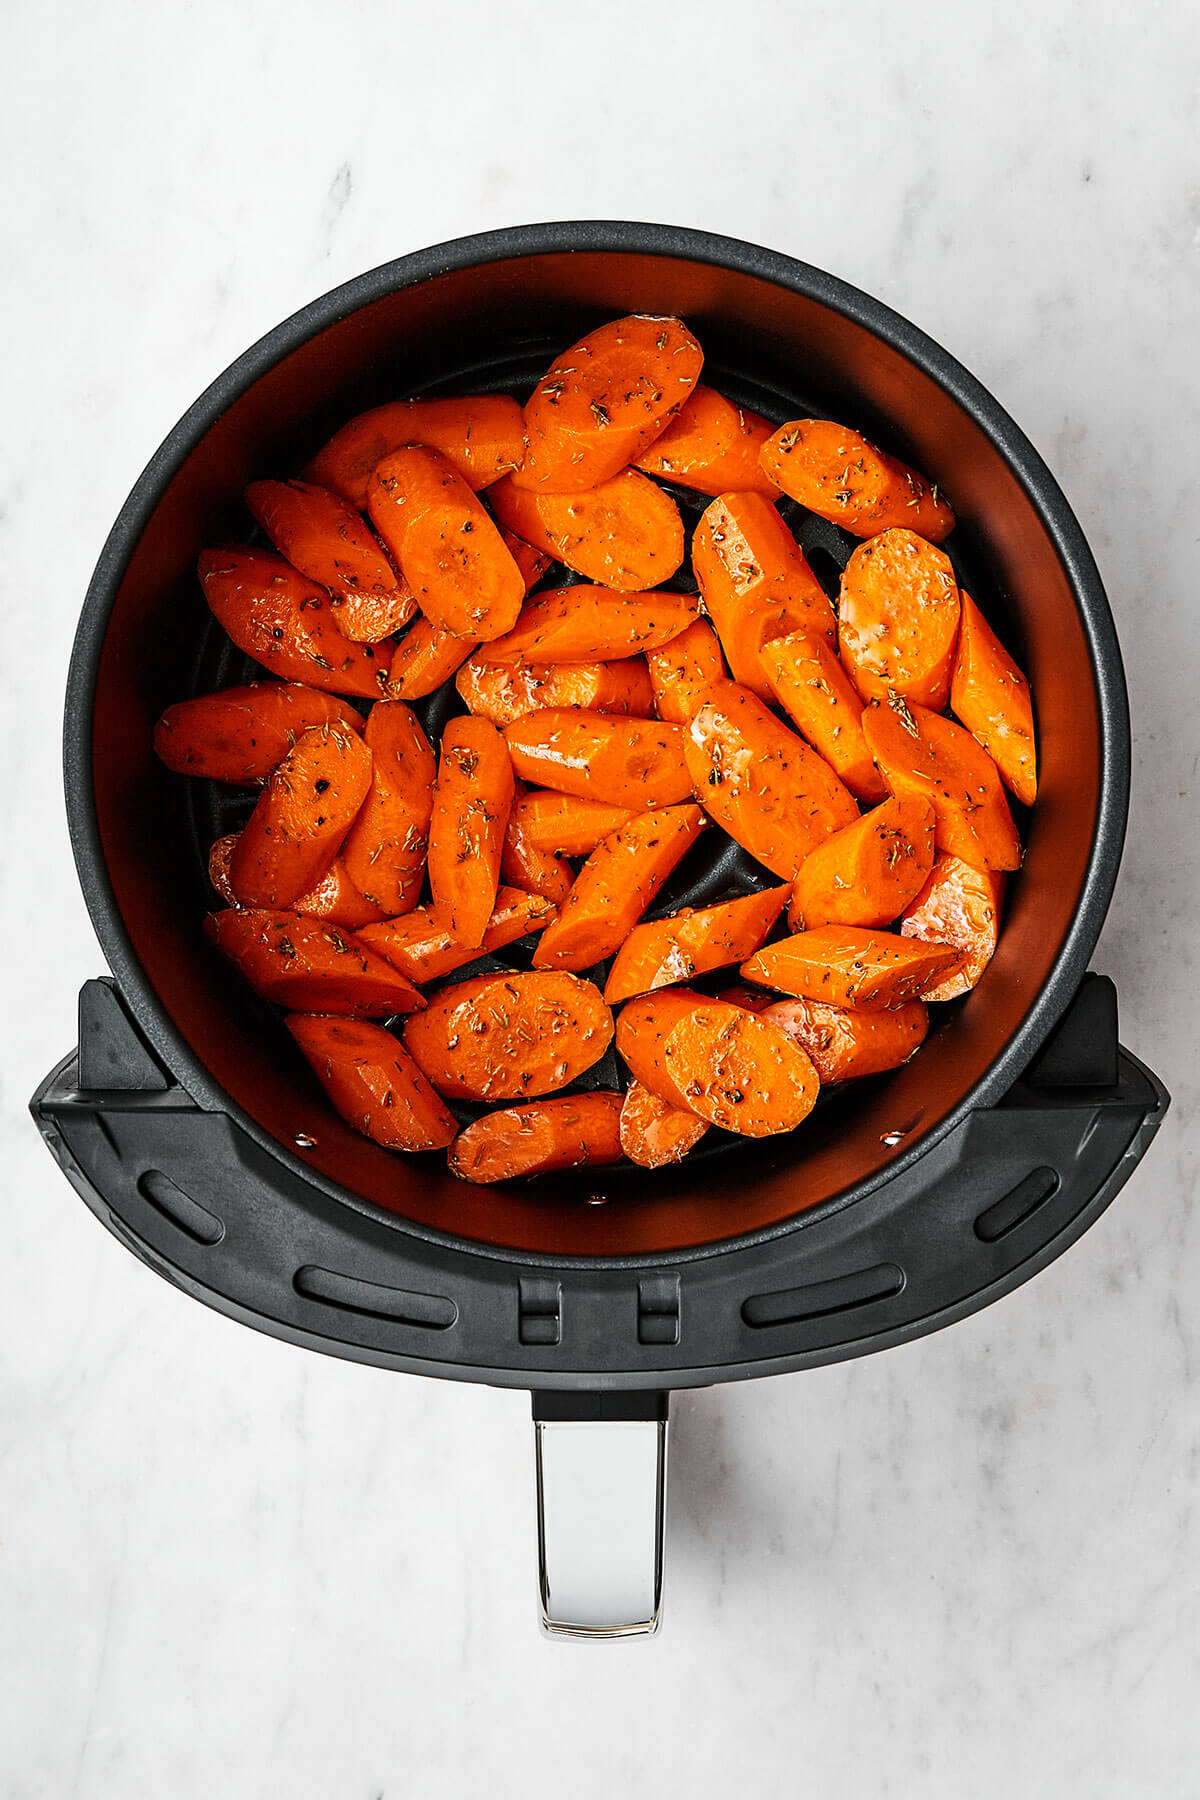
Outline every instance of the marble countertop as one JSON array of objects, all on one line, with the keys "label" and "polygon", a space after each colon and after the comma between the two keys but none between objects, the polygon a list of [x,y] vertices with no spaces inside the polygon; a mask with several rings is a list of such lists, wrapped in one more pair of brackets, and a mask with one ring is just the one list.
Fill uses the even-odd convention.
[{"label": "marble countertop", "polygon": [[[5,16],[5,432],[0,445],[0,554],[7,594],[0,706],[4,1267],[0,1359],[0,1788],[7,1800],[397,1797],[685,1792],[977,1800],[1195,1795],[1200,1758],[1198,1333],[1196,896],[1200,889],[1196,446],[1200,421],[1199,25],[1189,0],[1128,9],[1060,0],[1005,8],[743,5],[433,8],[288,4],[90,8],[73,1]],[[109,523],[149,453],[204,384],[272,323],[336,282],[407,249],[501,223],[570,217],[638,217],[706,227],[795,253],[876,293],[947,345],[997,394],[1049,460],[1090,536],[1111,594],[1130,678],[1136,739],[1133,811],[1122,881],[1094,963],[1120,984],[1123,1037],[1173,1088],[1173,1114],[1116,1205],[1071,1253],[1002,1304],[909,1348],[811,1374],[695,1393],[676,1400],[666,1627],[657,1641],[613,1646],[551,1645],[534,1628],[531,1441],[526,1396],[406,1379],[306,1355],[233,1326],[154,1278],[90,1220],[37,1141],[23,1109],[36,1080],[73,1042],[76,987],[102,967],[76,885],[63,822],[56,747],[61,688],[80,597]]]}]

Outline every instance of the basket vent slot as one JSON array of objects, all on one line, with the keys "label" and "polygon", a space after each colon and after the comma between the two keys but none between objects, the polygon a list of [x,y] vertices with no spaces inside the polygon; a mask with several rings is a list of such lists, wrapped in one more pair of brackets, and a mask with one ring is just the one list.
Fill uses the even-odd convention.
[{"label": "basket vent slot", "polygon": [[996,1201],[977,1217],[974,1228],[976,1236],[985,1243],[995,1242],[1026,1221],[1057,1192],[1061,1184],[1058,1172],[1047,1165],[1034,1170],[1000,1199]]},{"label": "basket vent slot", "polygon": [[448,1297],[395,1288],[346,1276],[314,1265],[304,1265],[296,1273],[292,1281],[296,1291],[306,1298],[341,1310],[424,1329],[445,1330],[455,1323],[459,1312],[455,1302]]},{"label": "basket vent slot", "polygon": [[894,1296],[901,1291],[905,1283],[904,1271],[894,1263],[886,1262],[853,1273],[800,1287],[753,1296],[744,1302],[741,1311],[746,1324],[756,1328],[794,1324],[852,1309]]}]

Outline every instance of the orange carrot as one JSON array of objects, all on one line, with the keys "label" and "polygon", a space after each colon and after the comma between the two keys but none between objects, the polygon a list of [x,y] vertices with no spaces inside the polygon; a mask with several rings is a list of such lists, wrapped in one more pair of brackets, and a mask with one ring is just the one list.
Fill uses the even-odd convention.
[{"label": "orange carrot", "polygon": [[197,567],[207,603],[221,626],[238,648],[285,681],[298,681],[329,692],[377,699],[384,690],[391,653],[390,645],[360,645],[349,642],[334,625],[328,591],[305,578],[274,553],[246,547],[203,550]]},{"label": "orange carrot", "polygon": [[493,520],[451,464],[431,449],[410,445],[392,453],[377,466],[370,479],[368,506],[371,518],[410,587],[424,615],[435,627],[481,641],[500,636],[514,626],[526,592],[525,580]]},{"label": "orange carrot", "polygon": [[925,884],[934,862],[934,813],[928,802],[917,796],[888,799],[817,846],[799,867],[793,887],[789,918],[793,931],[824,925],[883,926],[894,921]]},{"label": "orange carrot", "polygon": [[602,840],[637,816],[631,809],[546,790],[537,790],[531,793],[524,792],[514,805],[514,816],[535,848],[566,857],[589,856]]},{"label": "orange carrot", "polygon": [[650,717],[653,709],[653,695],[646,665],[640,658],[609,663],[597,662],[549,664],[530,664],[486,661],[478,653],[459,669],[455,685],[470,711],[502,727],[539,710],[575,707],[609,713]]},{"label": "orange carrot", "polygon": [[519,809],[526,792],[523,783],[514,780],[514,805],[510,816],[501,857],[500,874],[503,881],[523,890],[547,898],[557,907],[568,897],[574,878],[569,864],[553,852],[537,847],[532,843]]},{"label": "orange carrot", "polygon": [[621,1110],[621,1094],[597,1091],[496,1111],[475,1121],[461,1132],[449,1151],[449,1170],[460,1179],[480,1184],[534,1176],[579,1166],[619,1162],[621,1150],[618,1127]]},{"label": "orange carrot", "polygon": [[953,570],[946,554],[907,529],[892,529],[858,547],[843,570],[838,619],[839,651],[862,698],[884,700],[893,692],[908,700],[940,711],[947,704],[960,616],[959,596]]},{"label": "orange carrot", "polygon": [[639,814],[601,841],[580,872],[555,921],[543,933],[533,959],[534,968],[584,970],[614,953],[705,826],[700,807],[684,805]]},{"label": "orange carrot", "polygon": [[882,800],[886,793],[861,727],[863,703],[829,641],[824,636],[798,633],[765,644],[760,658],[770,689],[803,735],[858,799],[870,802]]},{"label": "orange carrot", "polygon": [[684,759],[683,727],[578,710],[550,709],[514,722],[504,730],[514,769],[521,778],[565,793],[639,810],[676,805],[692,795],[692,782]]},{"label": "orange carrot", "polygon": [[247,507],[276,548],[301,573],[329,590],[332,619],[343,635],[351,640],[374,643],[388,637],[413,617],[417,604],[404,579],[395,572],[363,517],[332,492],[301,481],[262,481],[251,484],[244,493]]},{"label": "orange carrot", "polygon": [[666,592],[618,594],[600,587],[582,584],[546,591],[527,603],[514,630],[481,648],[480,662],[549,664],[610,663],[672,642],[697,618],[697,604],[693,597]]},{"label": "orange carrot", "polygon": [[757,1013],[763,1012],[773,1003],[771,995],[766,991],[741,984],[735,984],[730,987],[721,990],[716,997],[721,1000],[749,1011]]},{"label": "orange carrot", "polygon": [[424,875],[435,769],[433,752],[418,719],[402,701],[387,700],[372,707],[364,738],[374,760],[370,791],[341,849],[348,873],[355,886],[389,916],[401,914],[416,906]]},{"label": "orange carrot", "polygon": [[896,1007],[916,997],[958,965],[958,954],[954,950],[921,944],[881,931],[828,925],[802,932],[762,949],[741,967],[741,974],[749,980],[806,999],[820,1000],[834,1006],[870,1012]]},{"label": "orange carrot", "polygon": [[212,942],[233,961],[257,994],[288,1009],[362,1017],[382,1017],[411,1012],[426,1005],[418,990],[378,955],[332,924],[287,910],[232,909],[207,916],[203,927]]},{"label": "orange carrot", "polygon": [[862,539],[900,525],[938,544],[954,529],[955,516],[944,498],[913,469],[874,446],[857,432],[828,420],[799,419],[782,426],[761,450],[762,470],[788,494],[810,510]]},{"label": "orange carrot", "polygon": [[230,884],[242,905],[263,908],[289,908],[298,896],[307,893],[328,871],[371,786],[373,756],[360,736],[327,725],[308,730],[270,777],[232,852],[229,871]]},{"label": "orange carrot", "polygon": [[386,690],[389,697],[409,701],[427,697],[454,675],[456,671],[480,646],[477,639],[459,637],[436,626],[423,616],[418,618],[397,645],[388,672]]},{"label": "orange carrot", "polygon": [[399,1041],[383,1028],[360,1021],[294,1013],[287,1021],[288,1028],[342,1118],[356,1130],[388,1148],[413,1152],[448,1147],[456,1134],[458,1125]]},{"label": "orange carrot", "polygon": [[685,547],[682,520],[673,499],[636,470],[628,469],[582,494],[558,495],[519,489],[508,476],[488,494],[492,508],[500,524],[537,549],[561,561],[589,581],[626,593],[651,589],[677,572],[683,560]]},{"label": "orange carrot", "polygon": [[893,1009],[873,1012],[851,1011],[804,998],[792,998],[767,1005],[761,1016],[780,1026],[806,1050],[823,1085],[890,1071],[908,1060],[928,1034],[929,1010],[921,1000],[909,1001]]},{"label": "orange carrot", "polygon": [[834,638],[837,624],[832,606],[783,519],[769,502],[757,493],[731,493],[720,496],[706,509],[692,537],[692,564],[706,610],[711,619],[735,679],[766,700],[773,698],[760,659],[765,643],[800,630]]},{"label": "orange carrot", "polygon": [[433,911],[455,939],[468,948],[481,945],[495,905],[502,851],[514,794],[512,766],[504,741],[488,721],[470,716],[451,718],[444,731],[429,833],[428,861]]},{"label": "orange carrot", "polygon": [[687,729],[685,753],[695,793],[710,816],[751,855],[788,882],[802,860],[824,838],[859,815],[851,795],[820,757],[776,719],[748,689],[731,682],[716,686]]},{"label": "orange carrot", "polygon": [[595,985],[564,973],[516,973],[478,976],[444,988],[431,997],[426,1011],[406,1021],[405,1046],[436,1088],[446,1097],[479,1101],[537,1097],[558,1090],[574,1080],[601,1058],[613,1038],[613,1018]]},{"label": "orange carrot", "polygon": [[554,558],[526,543],[508,530],[502,528],[501,535],[505,544],[521,572],[528,593],[552,565]]},{"label": "orange carrot", "polygon": [[952,1000],[975,986],[992,957],[997,942],[1005,876],[997,871],[975,869],[958,857],[944,853],[938,855],[930,878],[902,916],[901,935],[953,947],[960,952],[963,961],[943,981],[923,991],[927,1001]]},{"label": "orange carrot", "polygon": [[474,491],[485,488],[516,467],[525,453],[524,424],[519,404],[506,394],[481,397],[391,402],[361,414],[339,429],[304,471],[306,479],[331,490],[359,510],[365,509],[371,473],[388,454],[410,444],[425,444],[445,457]]},{"label": "orange carrot", "polygon": [[754,491],[771,500],[778,500],[780,490],[759,465],[760,450],[775,429],[768,421],[749,409],[740,407],[712,389],[699,383],[671,423],[634,462],[642,472],[715,497],[728,492]]},{"label": "orange carrot", "polygon": [[[386,915],[359,892],[349,878],[343,859],[339,856],[314,887],[291,902],[289,910],[353,931],[382,920]],[[208,871],[210,882],[227,905],[237,908],[241,904],[233,890],[229,874],[233,852],[240,834],[232,833],[216,839],[209,852]]]},{"label": "orange carrot", "polygon": [[621,1149],[630,1161],[639,1166],[652,1169],[681,1161],[709,1130],[708,1124],[694,1114],[671,1104],[634,1081],[626,1092],[620,1114],[619,1131]]},{"label": "orange carrot", "polygon": [[690,722],[715,683],[728,679],[728,673],[716,635],[707,621],[698,620],[660,649],[647,651],[646,657],[656,708],[661,720],[682,724]]},{"label": "orange carrot", "polygon": [[753,1138],[793,1130],[811,1111],[818,1093],[818,1077],[805,1051],[777,1026],[750,1012],[684,988],[672,988],[629,1002],[617,1021],[617,1049],[638,1082],[670,1104],[693,1113],[712,1125]]},{"label": "orange carrot", "polygon": [[516,487],[561,494],[589,489],[616,476],[659,434],[692,393],[703,363],[703,352],[691,332],[676,318],[634,315],[601,325],[562,354],[535,388],[523,411],[528,442],[524,463],[512,478]]},{"label": "orange carrot", "polygon": [[1019,801],[1032,806],[1038,790],[1032,707],[1028,682],[990,628],[975,604],[964,592],[961,596],[962,613],[957,652],[951,681],[950,706],[961,722],[981,743],[996,764],[1002,779]]},{"label": "orange carrot", "polygon": [[511,887],[500,887],[481,945],[469,948],[456,941],[427,906],[393,920],[369,926],[359,933],[359,939],[414,982],[425,983],[445,977],[485,953],[493,953],[544,927],[556,916],[553,904],[539,895],[527,893]]},{"label": "orange carrot", "polygon": [[688,980],[698,974],[744,961],[763,944],[788,899],[789,887],[781,886],[702,909],[685,909],[665,919],[637,924],[624,939],[614,961],[605,989],[605,998],[612,1006],[634,996]]},{"label": "orange carrot", "polygon": [[891,706],[870,706],[863,715],[863,729],[887,787],[893,794],[926,797],[935,809],[935,847],[961,857],[974,867],[1007,870],[1020,866],[1021,846],[994,763],[973,736],[962,727],[922,707],[896,700]]},{"label": "orange carrot", "polygon": [[231,688],[169,706],[154,728],[154,749],[162,761],[173,771],[240,785],[257,785],[282,761],[302,733],[311,727],[327,725],[362,734],[364,720],[349,704],[315,688],[291,682],[266,682]]}]

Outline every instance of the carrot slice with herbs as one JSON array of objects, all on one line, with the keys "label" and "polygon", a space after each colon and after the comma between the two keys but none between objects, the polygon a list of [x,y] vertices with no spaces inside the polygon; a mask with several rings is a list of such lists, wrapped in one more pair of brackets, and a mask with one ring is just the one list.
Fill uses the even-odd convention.
[{"label": "carrot slice with herbs", "polygon": [[333,491],[352,506],[365,509],[371,473],[386,456],[405,445],[422,444],[440,453],[475,492],[486,487],[521,464],[525,448],[524,423],[519,402],[504,394],[479,397],[389,402],[357,416],[340,428],[304,470],[305,479]]},{"label": "carrot slice with herbs", "polygon": [[626,1157],[636,1165],[652,1169],[680,1161],[694,1148],[710,1128],[706,1121],[652,1093],[634,1080],[626,1092],[620,1114],[619,1131],[620,1145]]},{"label": "carrot slice with herbs", "polygon": [[514,804],[513,817],[517,818],[531,845],[559,856],[573,857],[590,855],[602,840],[638,815],[631,809],[546,790],[524,792]]},{"label": "carrot slice with herbs", "polygon": [[514,486],[550,493],[573,493],[592,488],[618,474],[657,436],[692,393],[703,363],[703,353],[695,337],[678,318],[635,315],[611,321],[591,332],[558,357],[523,408],[528,446],[522,466],[513,475]]},{"label": "carrot slice with herbs", "polygon": [[787,526],[773,505],[757,493],[728,493],[711,502],[692,535],[692,565],[703,600],[735,679],[767,701],[772,697],[760,656],[765,643],[800,630],[835,638],[837,626],[832,605]]},{"label": "carrot slice with herbs", "polygon": [[558,495],[517,488],[508,476],[489,492],[489,501],[500,524],[537,549],[561,561],[589,581],[620,592],[637,592],[651,589],[674,574],[683,562],[685,544],[682,520],[675,502],[649,478],[630,468],[582,493]]},{"label": "carrot slice with herbs", "polygon": [[388,700],[374,705],[367,721],[365,740],[374,760],[370,791],[343,844],[342,854],[349,876],[357,888],[389,917],[400,914],[416,906],[424,876],[435,769],[432,747],[414,713],[402,701]]},{"label": "carrot slice with herbs", "polygon": [[685,805],[639,814],[602,840],[582,868],[555,921],[543,933],[533,959],[534,968],[584,970],[615,953],[681,859],[702,832],[705,822],[699,806]]},{"label": "carrot slice with herbs", "polygon": [[741,966],[741,974],[747,979],[782,992],[844,1008],[873,1011],[895,1007],[921,995],[927,987],[949,974],[959,963],[958,953],[950,948],[921,944],[888,932],[840,926],[827,926],[805,931],[766,947]]},{"label": "carrot slice with herbs", "polygon": [[771,641],[762,650],[761,661],[770,689],[808,743],[819,753],[856,797],[867,802],[881,801],[887,794],[862,730],[863,702],[830,643],[823,635],[798,633]]},{"label": "carrot slice with herbs", "polygon": [[935,810],[935,847],[963,858],[974,867],[1002,870],[1017,869],[1021,860],[1021,846],[995,765],[977,740],[961,726],[929,710],[895,699],[891,705],[868,707],[863,716],[863,729],[887,787],[894,795],[926,797]]},{"label": "carrot slice with herbs", "polygon": [[613,1005],[637,995],[686,981],[700,974],[744,961],[762,945],[782,911],[791,890],[785,885],[702,909],[685,909],[665,919],[637,924],[621,943],[606,984],[605,999]]},{"label": "carrot slice with herbs", "polygon": [[391,659],[386,684],[387,696],[407,702],[427,697],[441,687],[479,647],[478,639],[460,637],[432,624],[427,618],[419,617],[400,640]]},{"label": "carrot slice with herbs", "polygon": [[238,648],[285,681],[298,682],[329,692],[375,699],[384,691],[392,646],[352,644],[335,626],[328,591],[302,575],[275,553],[247,547],[203,550],[197,564],[205,599],[219,624]]},{"label": "carrot slice with herbs", "polygon": [[934,863],[934,812],[927,801],[917,796],[889,799],[819,844],[800,865],[793,885],[789,921],[794,931],[832,923],[879,928],[894,921],[925,884]]},{"label": "carrot slice with herbs", "polygon": [[955,526],[955,515],[937,488],[907,465],[876,447],[858,432],[829,420],[800,419],[788,422],[762,448],[761,466],[768,477],[805,507],[862,539],[900,525],[935,543],[941,542]]},{"label": "carrot slice with herbs", "polygon": [[[349,879],[343,859],[339,855],[326,873],[310,890],[291,902],[289,910],[323,920],[352,932],[379,921],[388,916],[363,896]],[[232,908],[241,905],[231,885],[229,871],[239,833],[231,833],[216,839],[210,849],[207,866],[210,881],[221,898]]]},{"label": "carrot slice with herbs", "polygon": [[757,860],[788,882],[807,854],[835,830],[859,817],[854,799],[823,760],[783,724],[748,689],[732,682],[717,685],[686,729],[685,752],[695,794],[711,817]]},{"label": "carrot slice with herbs", "polygon": [[500,873],[501,855],[514,795],[513,769],[504,741],[489,722],[469,715],[452,718],[443,731],[437,781],[429,829],[428,861],[433,910],[456,940],[468,947],[481,945],[494,908]]},{"label": "carrot slice with herbs", "polygon": [[755,1013],[760,1013],[773,1003],[771,995],[766,991],[743,984],[734,984],[728,988],[722,989],[716,997],[721,1000]]},{"label": "carrot slice with herbs", "polygon": [[598,1091],[496,1111],[465,1127],[451,1146],[448,1159],[451,1174],[473,1183],[490,1183],[534,1176],[579,1166],[613,1164],[621,1159],[619,1129],[622,1095],[608,1091]]},{"label": "carrot slice with herbs", "polygon": [[175,772],[246,786],[258,785],[284,758],[305,730],[326,725],[361,734],[365,721],[348,703],[313,687],[291,682],[262,682],[227,689],[169,706],[154,728],[154,750],[161,760]]},{"label": "carrot slice with herbs", "polygon": [[961,996],[976,985],[994,953],[997,943],[1005,877],[1000,872],[976,869],[957,856],[940,853],[927,882],[904,913],[900,925],[901,935],[956,948],[961,953],[961,964],[943,980],[923,991],[925,1000],[946,1001]]},{"label": "carrot slice with herbs", "polygon": [[610,663],[662,646],[677,638],[697,618],[697,602],[690,596],[655,591],[619,594],[600,587],[582,584],[546,591],[526,604],[516,627],[502,638],[490,641],[480,649],[479,662],[549,664]]},{"label": "carrot slice with herbs", "polygon": [[750,1012],[684,988],[672,988],[628,1002],[617,1020],[616,1048],[636,1079],[659,1097],[723,1129],[755,1138],[793,1130],[810,1113],[818,1095],[818,1077],[806,1052],[779,1027]]},{"label": "carrot slice with herbs", "polygon": [[207,916],[203,926],[211,941],[231,960],[258,995],[292,1010],[362,1017],[383,1017],[415,1011],[426,1005],[423,995],[395,969],[351,935],[327,922],[288,910],[232,909]]},{"label": "carrot slice with herbs", "polygon": [[381,1027],[359,1021],[294,1013],[285,1023],[340,1116],[357,1131],[388,1148],[415,1152],[448,1147],[458,1131],[457,1123],[397,1038]]},{"label": "carrot slice with herbs", "polygon": [[960,615],[959,593],[951,564],[945,553],[908,529],[893,529],[857,547],[843,571],[838,616],[838,649],[863,700],[885,700],[890,693],[939,711],[948,703]]},{"label": "carrot slice with herbs", "polygon": [[469,710],[501,728],[536,711],[558,708],[581,708],[606,713],[651,717],[653,710],[653,695],[648,670],[640,657],[609,663],[599,662],[535,664],[484,661],[478,653],[459,669],[455,685]]},{"label": "carrot slice with herbs", "polygon": [[350,640],[375,643],[388,637],[412,618],[417,604],[406,582],[396,572],[363,517],[334,493],[302,481],[259,481],[246,488],[245,499],[249,510],[280,553],[305,576],[329,589],[332,619],[342,634]]},{"label": "carrot slice with herbs", "polygon": [[573,709],[550,709],[514,722],[504,732],[515,770],[521,778],[560,792],[606,802],[638,811],[675,805],[691,797],[692,783],[684,757],[683,727]]},{"label": "carrot slice with herbs", "polygon": [[483,640],[502,635],[514,626],[527,589],[524,578],[494,522],[454,467],[434,450],[409,445],[390,454],[373,470],[367,504],[374,524],[402,572],[424,616],[434,625],[460,636]]},{"label": "carrot slice with herbs", "polygon": [[523,890],[547,898],[557,907],[565,901],[573,883],[574,875],[570,865],[554,852],[537,846],[532,842],[520,809],[526,790],[520,780],[514,780],[514,804],[510,815],[501,856],[500,874],[503,881]]},{"label": "carrot slice with herbs", "polygon": [[921,1000],[912,1000],[890,1010],[870,1012],[845,1010],[816,1000],[793,998],[772,1003],[759,1015],[780,1026],[806,1050],[823,1085],[890,1071],[907,1061],[925,1039],[929,1026],[929,1011]]},{"label": "carrot slice with herbs", "polygon": [[441,979],[486,953],[493,953],[544,927],[555,917],[555,905],[541,896],[502,885],[480,946],[472,947],[459,944],[429,907],[421,907],[403,917],[369,926],[359,933],[360,940],[415,982],[424,983]]},{"label": "carrot slice with herbs", "polygon": [[554,558],[524,541],[508,530],[502,528],[501,536],[520,571],[528,593],[553,564]]},{"label": "carrot slice with herbs", "polygon": [[951,682],[950,706],[957,717],[988,751],[1010,791],[1025,805],[1033,805],[1037,791],[1037,769],[1032,707],[1028,682],[990,628],[975,603],[962,592],[960,632]]},{"label": "carrot slice with herbs", "polygon": [[647,473],[714,497],[729,492],[754,491],[773,501],[779,499],[780,489],[761,467],[759,453],[775,428],[757,413],[739,406],[711,388],[699,383],[663,432],[634,461],[634,466]]},{"label": "carrot slice with herbs", "polygon": [[663,721],[685,724],[696,714],[713,685],[729,678],[717,635],[706,621],[697,620],[661,649],[647,651],[646,660],[658,715]]},{"label": "carrot slice with herbs", "polygon": [[306,731],[289,754],[272,773],[233,849],[229,871],[229,883],[243,906],[287,908],[326,874],[362,805],[372,782],[372,754],[360,736],[326,725]]},{"label": "carrot slice with herbs", "polygon": [[600,1059],[613,1039],[612,1015],[595,986],[568,973],[529,973],[478,976],[443,989],[431,996],[426,1010],[405,1022],[405,1045],[433,1084],[445,1097],[476,1101],[501,1100],[546,1095],[570,1083]]}]

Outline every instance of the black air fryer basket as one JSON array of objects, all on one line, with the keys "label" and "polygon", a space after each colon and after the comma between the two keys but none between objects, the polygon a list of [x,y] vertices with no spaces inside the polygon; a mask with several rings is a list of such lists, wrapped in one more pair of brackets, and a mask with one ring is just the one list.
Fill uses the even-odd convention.
[{"label": "black air fryer basket", "polygon": [[[79,1046],[40,1086],[32,1110],[46,1141],[86,1204],[137,1256],[198,1300],[296,1344],[394,1369],[532,1389],[536,1430],[542,1618],[553,1631],[603,1636],[655,1628],[659,1610],[667,1400],[670,1389],[794,1370],[888,1347],[945,1325],[1001,1296],[1050,1262],[1101,1214],[1146,1148],[1169,1102],[1161,1083],[1118,1043],[1115,989],[1087,968],[1116,881],[1129,787],[1129,730],[1121,659],[1102,585],[1078,524],[1044,464],[1001,408],[949,355],[879,303],[813,268],[736,241],[643,224],[539,225],[460,240],[386,265],[315,302],[264,338],[203,394],[153,458],[113,527],[86,598],[71,667],[66,712],[66,796],[80,880],[113,975],[87,983],[80,997]],[[650,1173],[627,1165],[487,1189],[453,1181],[439,1157],[398,1158],[351,1131],[332,1111],[269,1008],[257,1005],[199,931],[211,901],[203,853],[249,804],[210,783],[183,784],[152,757],[151,727],[168,703],[253,674],[211,621],[193,575],[199,547],[246,536],[240,494],[249,480],[296,471],[342,420],[387,397],[528,389],[556,351],[604,319],[634,310],[683,315],[706,347],[706,381],[773,419],[827,414],[858,426],[948,489],[960,523],[945,548],[1030,675],[1037,710],[1042,783],[994,962],[903,1069],[834,1093],[794,1135],[752,1144],[713,1132],[682,1166]],[[707,903],[750,886],[750,864],[699,843],[655,909]],[[792,508],[788,518],[831,591],[851,544],[838,530]],[[435,734],[448,704],[436,697],[422,709]],[[591,1080],[613,1086],[615,1061]]]}]

